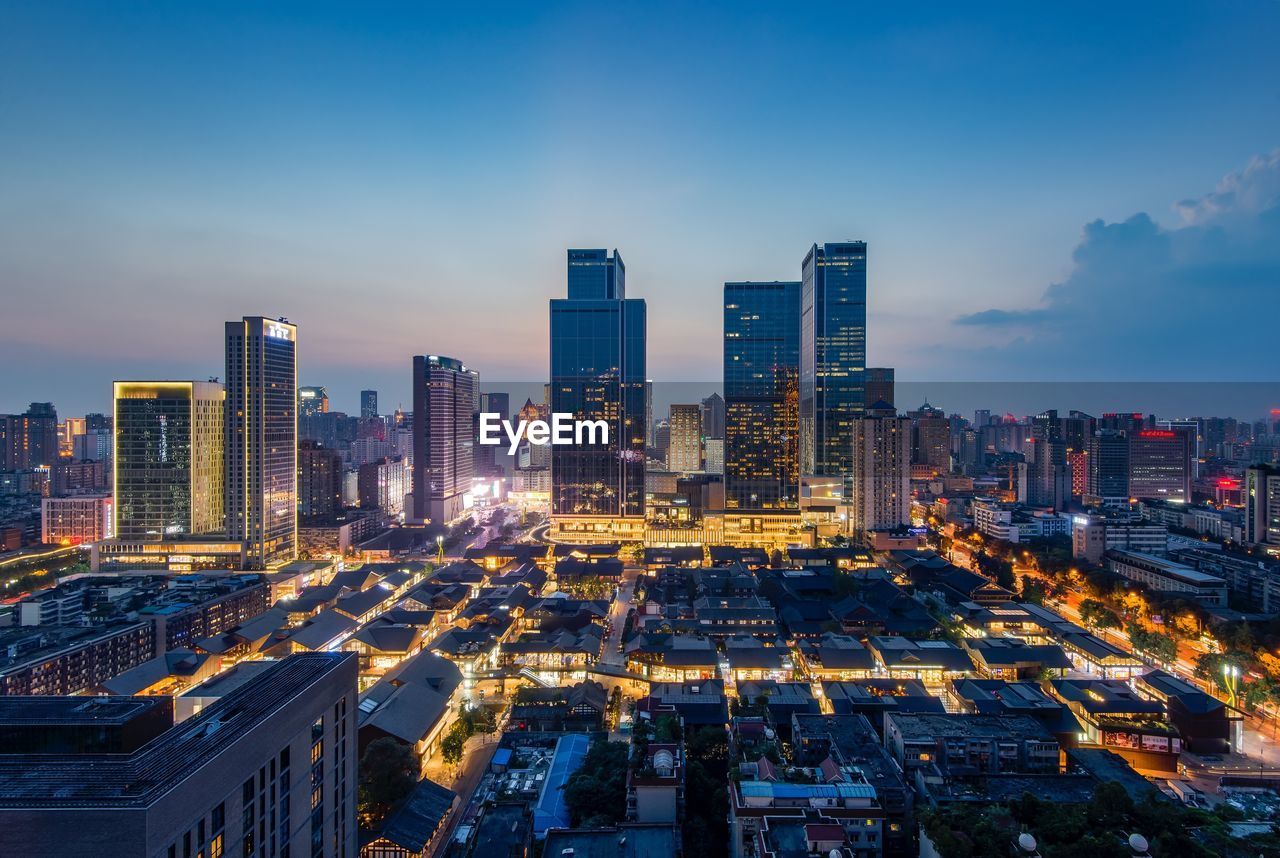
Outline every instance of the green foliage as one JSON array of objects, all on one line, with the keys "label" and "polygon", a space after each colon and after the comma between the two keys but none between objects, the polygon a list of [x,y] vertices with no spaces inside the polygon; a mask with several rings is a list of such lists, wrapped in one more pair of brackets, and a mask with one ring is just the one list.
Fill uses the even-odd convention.
[{"label": "green foliage", "polygon": [[417,783],[419,771],[419,760],[411,747],[389,737],[384,737],[370,743],[359,763],[359,813],[362,821],[371,826],[381,822],[395,805],[411,793]]},{"label": "green foliage", "polygon": [[1094,599],[1086,599],[1081,602],[1079,609],[1080,616],[1087,626],[1097,629],[1102,629],[1106,628],[1119,629],[1122,625],[1119,617],[1101,601]]},{"label": "green foliage", "polygon": [[1125,628],[1131,643],[1135,649],[1142,651],[1160,661],[1167,663],[1175,661],[1177,656],[1177,645],[1171,636],[1157,632],[1149,632],[1131,621]]},{"label": "green foliage", "polygon": [[623,818],[626,810],[626,773],[628,762],[628,748],[625,743],[598,741],[592,745],[579,768],[564,785],[564,799],[575,827],[603,827],[615,824]]}]

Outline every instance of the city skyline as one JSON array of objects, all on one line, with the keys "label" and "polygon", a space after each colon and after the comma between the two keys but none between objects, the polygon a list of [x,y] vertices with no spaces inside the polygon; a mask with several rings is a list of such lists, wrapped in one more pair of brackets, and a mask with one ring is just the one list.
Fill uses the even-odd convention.
[{"label": "city skyline", "polygon": [[[425,349],[463,355],[483,329],[487,379],[519,378],[524,367],[545,365],[545,340],[523,326],[559,288],[562,247],[624,246],[634,285],[653,304],[650,375],[659,381],[718,379],[719,288],[724,281],[794,279],[812,237],[866,240],[873,248],[867,361],[918,381],[1033,379],[1271,380],[1262,340],[1247,337],[1183,360],[1185,345],[1213,306],[1259,304],[1275,281],[1280,125],[1267,84],[1279,15],[1263,7],[1153,16],[1130,10],[1100,10],[1097,28],[1076,28],[1076,13],[966,10],[927,25],[882,11],[817,10],[743,16],[712,8],[640,20],[613,11],[512,10],[505,30],[480,32],[464,17],[323,10],[307,39],[279,36],[288,23],[261,9],[229,23],[176,10],[168,15],[82,6],[47,4],[12,14],[4,66],[12,95],[1,145],[8,192],[0,213],[0,278],[13,290],[1,360],[29,365],[28,388],[5,384],[0,409],[16,411],[43,391],[70,412],[104,409],[111,391],[74,370],[91,359],[111,378],[156,376],[155,355],[175,356],[162,374],[193,379],[217,373],[216,342],[201,319],[287,314],[312,332],[300,380],[341,390],[380,389],[388,406],[409,401],[401,361]],[[816,194],[800,172],[859,177],[842,192]],[[592,207],[602,173],[625,207]],[[475,53],[502,59],[459,76],[454,65]],[[34,364],[29,352],[57,336],[70,344]],[[583,104],[607,105],[622,121],[594,124]],[[332,64],[340,70],[302,82],[289,69]],[[627,30],[608,51],[589,45],[589,34]],[[1139,308],[1152,318],[1147,332],[1118,327]],[[172,69],[164,86],[142,85],[156,66]],[[807,115],[824,114],[823,134],[802,133]],[[847,48],[807,51],[799,64],[780,46]],[[648,60],[661,44],[670,61],[656,74]],[[553,63],[567,49],[572,76]]]}]

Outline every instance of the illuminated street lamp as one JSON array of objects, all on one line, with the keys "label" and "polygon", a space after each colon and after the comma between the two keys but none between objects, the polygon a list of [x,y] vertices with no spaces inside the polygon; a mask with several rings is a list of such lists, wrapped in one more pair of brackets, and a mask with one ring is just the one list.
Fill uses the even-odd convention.
[{"label": "illuminated street lamp", "polygon": [[439,563],[443,563],[444,555],[443,543],[444,539],[443,535],[436,535],[437,551],[437,560]]},{"label": "illuminated street lamp", "polygon": [[1224,681],[1229,697],[1228,703],[1234,707],[1237,702],[1237,692],[1238,680],[1241,674],[1240,667],[1230,664],[1223,664],[1222,669],[1223,671]]}]

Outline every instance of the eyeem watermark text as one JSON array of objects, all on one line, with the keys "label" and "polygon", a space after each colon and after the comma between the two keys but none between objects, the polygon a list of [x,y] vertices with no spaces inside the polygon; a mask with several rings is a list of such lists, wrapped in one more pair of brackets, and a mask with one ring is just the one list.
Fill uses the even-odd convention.
[{"label": "eyeem watermark text", "polygon": [[552,413],[550,422],[539,420],[521,420],[516,424],[496,413],[481,412],[480,417],[479,443],[483,445],[498,445],[502,443],[504,434],[509,443],[509,453],[513,455],[523,439],[534,445],[588,445],[607,444],[609,439],[609,428],[606,420],[578,420],[570,413]]}]

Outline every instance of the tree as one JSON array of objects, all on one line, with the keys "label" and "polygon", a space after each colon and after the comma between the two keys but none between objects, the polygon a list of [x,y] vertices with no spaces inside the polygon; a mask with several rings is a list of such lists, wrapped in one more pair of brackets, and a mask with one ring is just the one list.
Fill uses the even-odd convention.
[{"label": "tree", "polygon": [[359,812],[362,820],[371,828],[385,818],[392,808],[412,792],[417,783],[419,771],[419,760],[411,747],[393,738],[384,737],[370,743],[359,763]]},{"label": "tree", "polygon": [[442,756],[445,763],[451,765],[458,765],[461,761],[466,739],[464,731],[459,729],[459,724],[455,723],[446,734],[441,743]]},{"label": "tree", "polygon": [[628,761],[628,745],[618,742],[597,741],[591,746],[578,769],[564,785],[564,799],[574,827],[603,827],[613,825],[622,819],[626,811],[626,776]]},{"label": "tree", "polygon": [[1093,599],[1085,599],[1081,603],[1078,611],[1083,622],[1089,627],[1095,629],[1101,629],[1110,628],[1117,629],[1121,628],[1121,622],[1118,616],[1099,600]]}]

